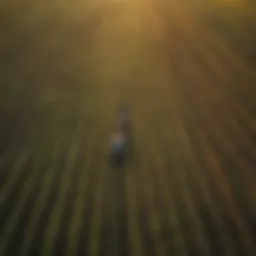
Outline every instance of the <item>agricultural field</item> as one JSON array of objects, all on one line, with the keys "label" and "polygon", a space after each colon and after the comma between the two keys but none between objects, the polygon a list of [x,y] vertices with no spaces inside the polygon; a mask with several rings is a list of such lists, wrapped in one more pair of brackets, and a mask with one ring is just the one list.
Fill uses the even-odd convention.
[{"label": "agricultural field", "polygon": [[[0,256],[18,255],[23,256],[87,255],[178,256],[211,256],[256,255],[256,53],[256,6],[254,1],[244,0],[121,0],[51,0],[23,1],[11,0],[0,3],[0,217]],[[132,114],[133,136],[133,154],[129,162],[121,169],[111,167],[109,163],[109,138],[115,121],[117,107],[124,98],[128,103]]]}]

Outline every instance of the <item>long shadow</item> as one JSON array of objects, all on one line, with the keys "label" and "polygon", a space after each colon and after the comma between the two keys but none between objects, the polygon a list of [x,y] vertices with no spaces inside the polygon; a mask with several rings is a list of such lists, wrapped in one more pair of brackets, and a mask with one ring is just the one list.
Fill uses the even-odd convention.
[{"label": "long shadow", "polygon": [[124,255],[128,255],[128,247],[127,240],[128,242],[127,233],[127,219],[126,212],[127,214],[126,197],[126,188],[125,182],[127,171],[128,171],[125,165],[120,166],[110,167],[108,179],[107,194],[105,205],[107,209],[106,211],[105,222],[102,229],[102,238],[103,244],[101,245],[102,255],[106,255],[106,254],[115,256]]}]

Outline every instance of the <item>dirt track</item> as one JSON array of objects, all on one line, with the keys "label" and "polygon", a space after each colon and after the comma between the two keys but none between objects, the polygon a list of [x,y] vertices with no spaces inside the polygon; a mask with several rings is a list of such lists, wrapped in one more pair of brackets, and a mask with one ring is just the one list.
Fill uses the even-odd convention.
[{"label": "dirt track", "polygon": [[[204,22],[204,18],[189,0],[171,1],[122,0],[74,1],[52,1],[50,9],[43,0],[36,7],[28,0],[23,5],[7,4],[1,9],[2,24],[0,38],[1,70],[1,139],[0,178],[0,255],[146,255],[255,255],[256,191],[256,149],[255,90],[254,66],[240,53],[233,52],[225,39],[212,27]],[[108,140],[120,99],[128,100],[132,112],[135,142],[133,159],[122,171],[113,169],[108,164]]]}]

